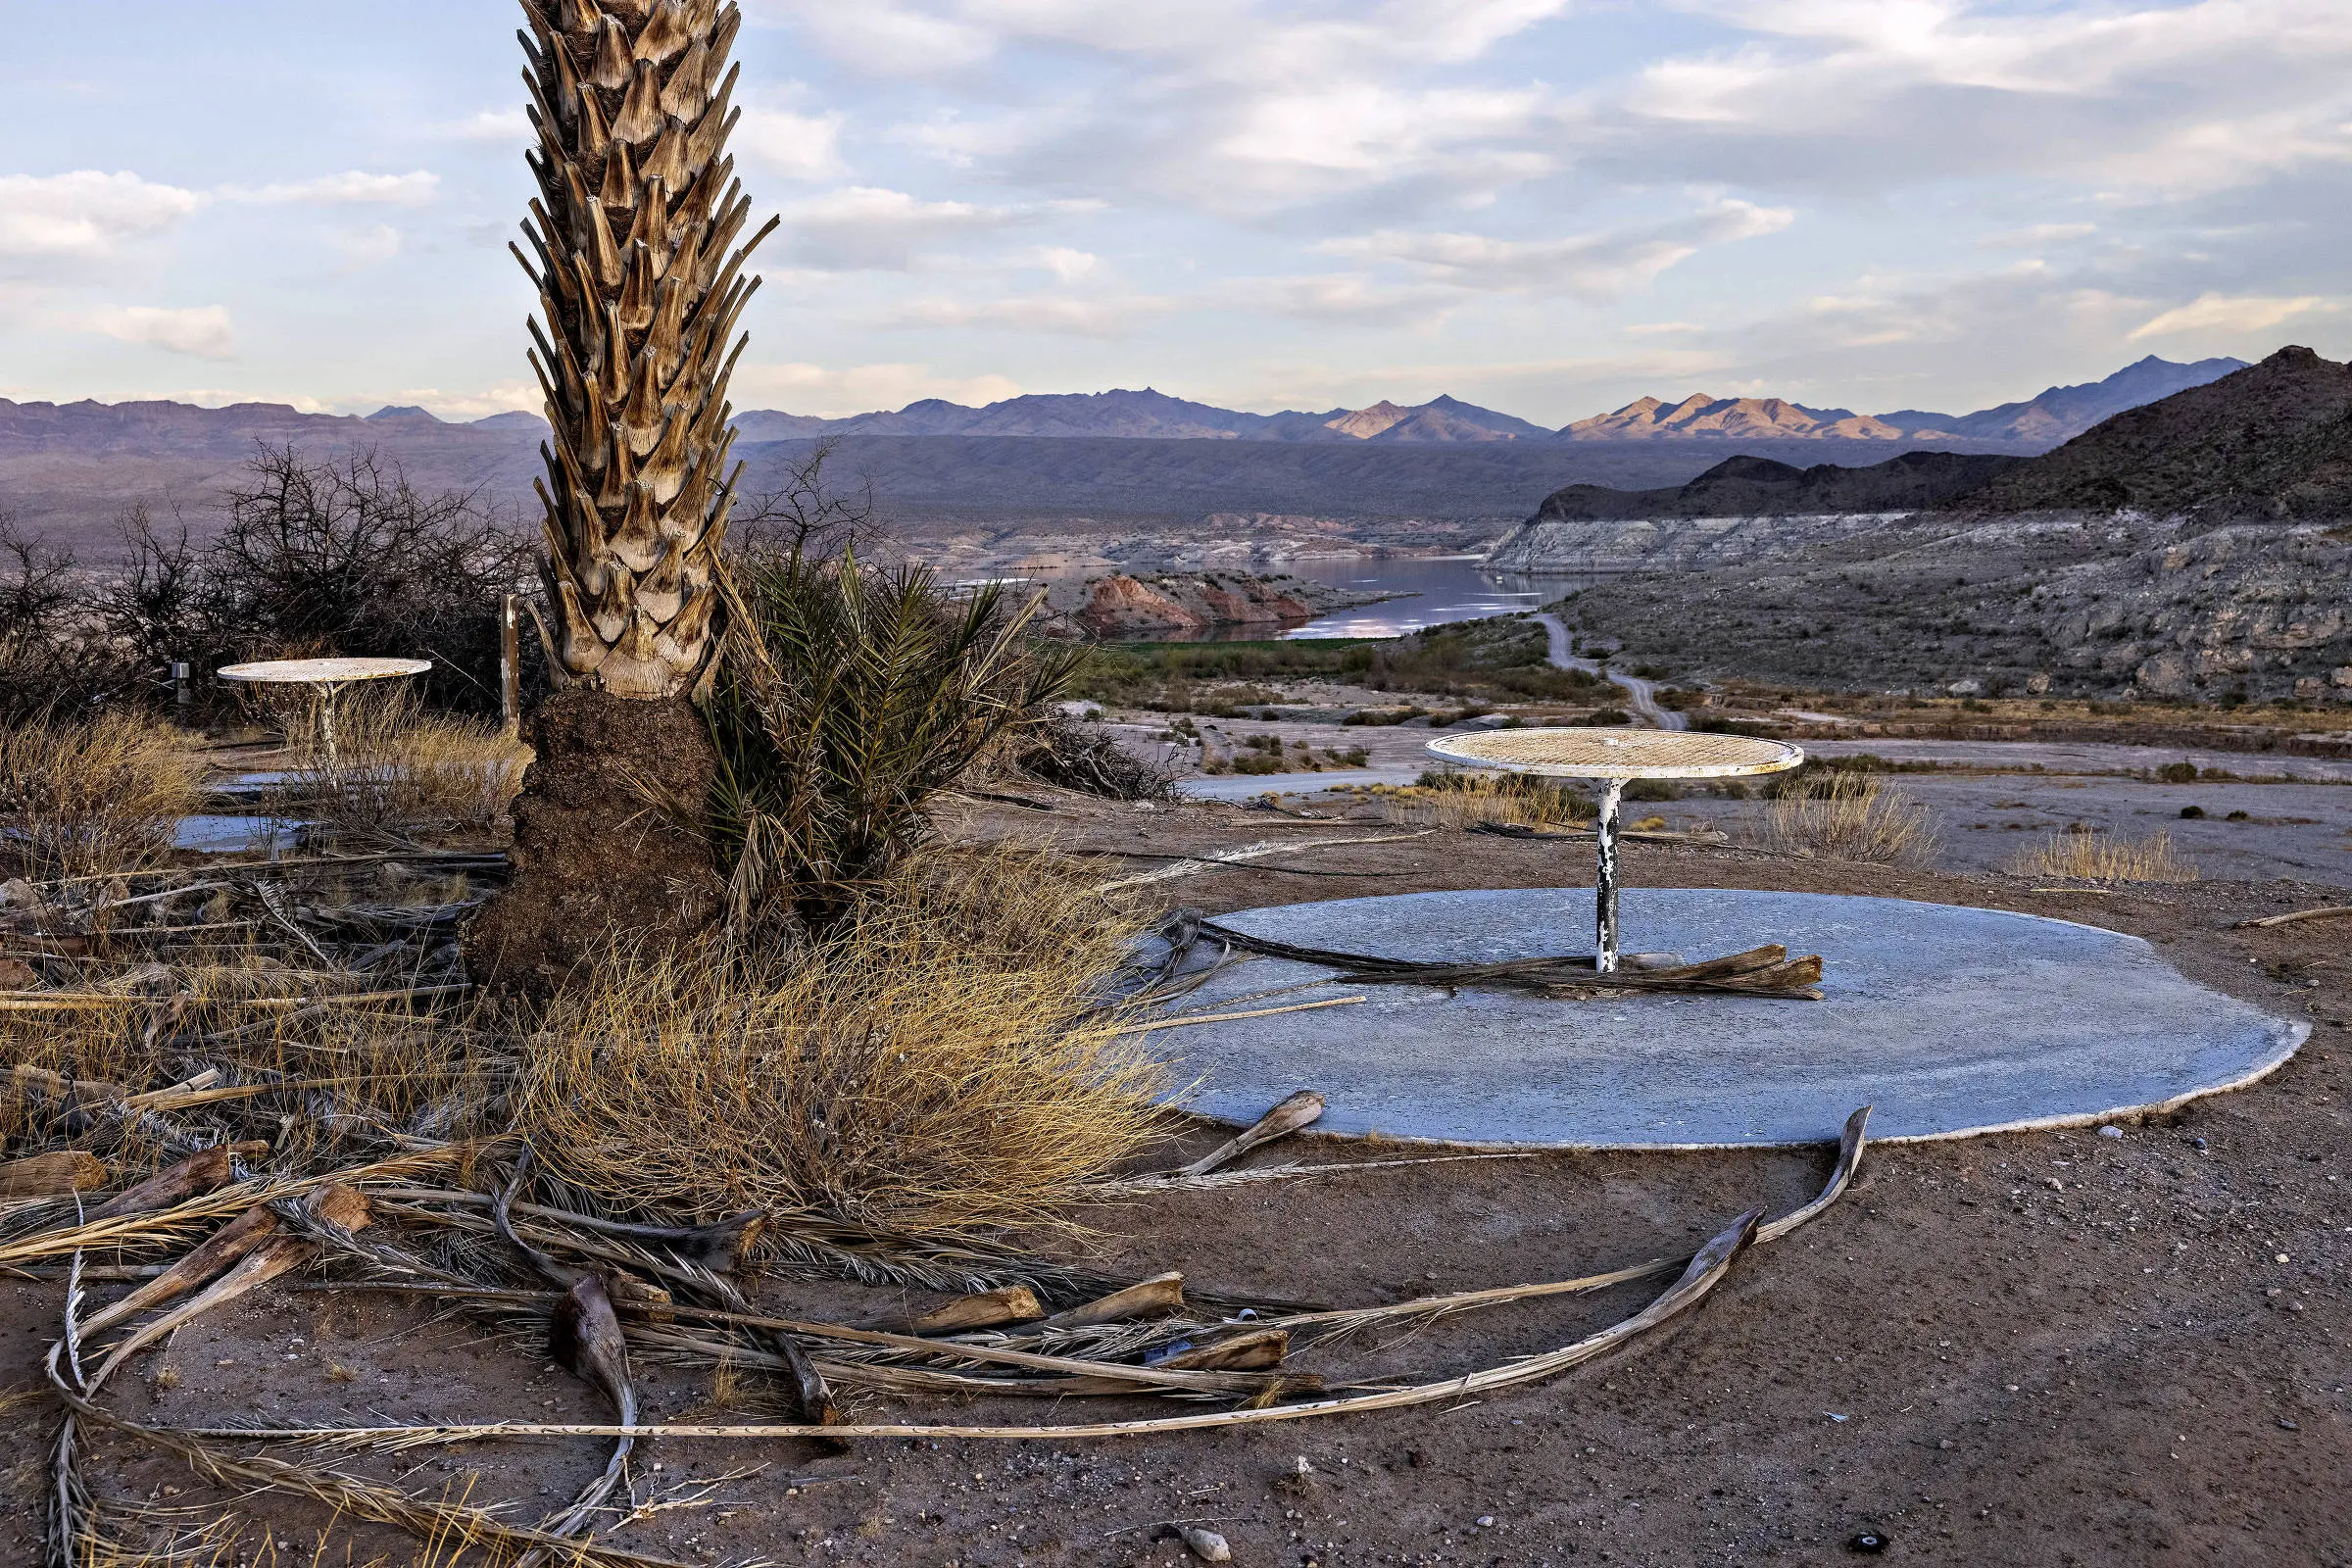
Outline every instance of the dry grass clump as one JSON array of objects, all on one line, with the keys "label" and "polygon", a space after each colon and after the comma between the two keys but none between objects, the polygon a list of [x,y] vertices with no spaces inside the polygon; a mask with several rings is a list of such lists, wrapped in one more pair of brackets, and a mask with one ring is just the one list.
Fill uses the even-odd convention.
[{"label": "dry grass clump", "polygon": [[2125,840],[2103,832],[2069,830],[2056,831],[2022,849],[2010,861],[2009,870],[2026,876],[2105,883],[2128,882],[2183,883],[2199,880],[2199,869],[2176,851],[2168,835],[2160,830],[2143,840]]},{"label": "dry grass clump", "polygon": [[335,709],[337,763],[327,764],[316,700],[280,710],[280,718],[298,760],[292,775],[308,808],[346,830],[430,829],[482,832],[499,825],[520,788],[531,751],[492,722],[426,710],[414,688],[347,692]]},{"label": "dry grass clump", "polygon": [[525,1046],[514,1121],[552,1174],[615,1214],[715,1217],[755,1207],[821,1212],[913,1236],[1061,1223],[1077,1188],[1153,1141],[1163,1074],[1095,1004],[1140,921],[1086,891],[1084,875],[1047,856],[1001,850],[919,855],[823,939],[786,955],[739,950],[624,962],[560,996]]},{"label": "dry grass clump", "polygon": [[1922,865],[1932,858],[1936,845],[1930,812],[1925,804],[1864,772],[1831,771],[1793,782],[1772,802],[1763,832],[1766,847],[1798,856],[1904,865]]},{"label": "dry grass clump", "polygon": [[1405,825],[1467,828],[1483,825],[1516,824],[1537,828],[1556,828],[1591,822],[1597,812],[1594,803],[1581,791],[1548,779],[1528,775],[1481,772],[1425,774],[1421,783],[1404,789],[1378,792],[1387,821]]},{"label": "dry grass clump", "polygon": [[0,857],[15,863],[8,869],[40,878],[98,876],[144,868],[169,853],[177,821],[201,808],[203,765],[190,739],[170,725],[135,711],[109,710],[83,719],[24,721],[0,729]]}]

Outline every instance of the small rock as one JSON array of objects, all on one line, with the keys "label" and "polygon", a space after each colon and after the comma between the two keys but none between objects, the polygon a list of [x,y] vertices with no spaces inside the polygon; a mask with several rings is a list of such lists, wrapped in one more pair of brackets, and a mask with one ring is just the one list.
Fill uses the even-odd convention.
[{"label": "small rock", "polygon": [[1195,1557],[1206,1562],[1224,1563],[1232,1560],[1232,1553],[1226,1538],[1214,1532],[1195,1527],[1185,1527],[1181,1533],[1185,1546]]},{"label": "small rock", "polygon": [[1492,1515],[1481,1515],[1475,1522],[1477,1527],[1481,1529],[1493,1529],[1496,1522],[1495,1517]]},{"label": "small rock", "polygon": [[2279,1417],[2277,1424],[2282,1430],[2293,1432],[2300,1430],[2299,1423],[2286,1417]]},{"label": "small rock", "polygon": [[2046,1188],[2053,1191],[2063,1191],[2065,1187],[2063,1180],[2053,1176],[2042,1178],[2042,1185]]},{"label": "small rock", "polygon": [[0,908],[38,911],[45,907],[44,901],[25,879],[18,876],[0,884]]},{"label": "small rock", "polygon": [[20,958],[0,958],[0,990],[19,991],[34,989],[40,984],[40,976],[32,966]]},{"label": "small rock", "polygon": [[2097,1129],[2097,1135],[2102,1138],[2120,1140],[2125,1136],[2121,1128],[2111,1124],[2103,1125]]},{"label": "small rock", "polygon": [[1849,1550],[1862,1554],[1882,1554],[1886,1549],[1888,1539],[1883,1532],[1875,1530],[1863,1530],[1848,1539],[1846,1544]]}]

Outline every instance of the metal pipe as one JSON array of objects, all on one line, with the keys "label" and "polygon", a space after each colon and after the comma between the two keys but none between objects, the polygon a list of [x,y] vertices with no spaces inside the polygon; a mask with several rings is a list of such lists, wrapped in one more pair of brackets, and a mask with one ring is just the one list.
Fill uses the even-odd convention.
[{"label": "metal pipe", "polygon": [[1595,908],[1595,969],[1601,973],[1613,972],[1619,967],[1618,855],[1619,808],[1624,786],[1622,780],[1604,780],[1599,795],[1595,831],[1596,853]]}]

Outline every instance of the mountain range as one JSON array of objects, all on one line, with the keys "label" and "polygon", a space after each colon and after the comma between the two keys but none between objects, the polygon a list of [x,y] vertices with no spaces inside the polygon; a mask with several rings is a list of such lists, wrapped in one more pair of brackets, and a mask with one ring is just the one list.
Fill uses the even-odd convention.
[{"label": "mountain range", "polygon": [[831,418],[757,410],[736,416],[735,424],[747,441],[860,435],[936,436],[1102,437],[1336,443],[1355,441],[1399,444],[1653,440],[1852,440],[2045,448],[2080,433],[2114,414],[2242,369],[2245,362],[2223,357],[2183,365],[2151,356],[2098,382],[2048,388],[2034,399],[1957,416],[1911,410],[1872,416],[1841,409],[1815,409],[1778,398],[1720,398],[1697,393],[1671,404],[1651,396],[1554,430],[1446,395],[1413,407],[1383,401],[1366,408],[1255,415],[1179,399],[1150,388],[1088,394],[1028,394],[976,408],[932,398],[900,410]]}]

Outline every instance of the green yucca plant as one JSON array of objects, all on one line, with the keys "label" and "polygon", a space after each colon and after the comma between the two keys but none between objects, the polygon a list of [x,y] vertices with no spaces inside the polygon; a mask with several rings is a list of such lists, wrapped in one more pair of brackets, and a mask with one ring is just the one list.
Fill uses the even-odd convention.
[{"label": "green yucca plant", "polygon": [[720,763],[711,808],[712,836],[730,872],[731,910],[737,923],[784,912],[815,928],[833,921],[930,834],[928,804],[1007,728],[1036,719],[1072,682],[1081,653],[1039,648],[1024,634],[1037,603],[1011,605],[998,584],[951,595],[925,566],[869,568],[849,555],[821,560],[797,552],[739,564],[733,575],[740,603],[708,710]]}]

